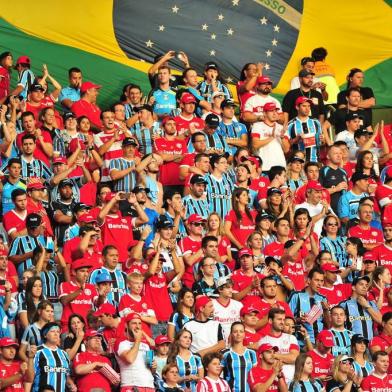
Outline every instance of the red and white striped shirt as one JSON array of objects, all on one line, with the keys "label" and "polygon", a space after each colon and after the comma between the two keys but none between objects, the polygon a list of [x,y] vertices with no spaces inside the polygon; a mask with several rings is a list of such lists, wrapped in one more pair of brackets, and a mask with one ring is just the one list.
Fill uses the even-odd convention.
[{"label": "red and white striped shirt", "polygon": [[231,392],[230,386],[229,385],[226,380],[224,380],[221,378],[214,380],[207,376],[197,382],[196,391],[199,392]]}]

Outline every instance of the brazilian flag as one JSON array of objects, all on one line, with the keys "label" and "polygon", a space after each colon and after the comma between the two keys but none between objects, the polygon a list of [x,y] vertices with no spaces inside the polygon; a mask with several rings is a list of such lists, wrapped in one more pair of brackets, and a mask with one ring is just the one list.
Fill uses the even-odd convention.
[{"label": "brazilian flag", "polygon": [[[365,73],[365,85],[373,88],[377,101],[377,107],[392,107],[392,13],[391,0],[217,0],[62,0],[12,1],[1,0],[0,39],[0,51],[10,50],[15,58],[24,54],[31,58],[33,71],[38,75],[43,63],[47,64],[50,72],[63,86],[67,86],[67,70],[75,65],[83,70],[84,79],[103,85],[99,99],[100,106],[112,103],[118,99],[123,85],[130,83],[139,84],[146,94],[150,88],[146,73],[154,57],[169,50],[184,51],[188,54],[191,64],[201,73],[205,62],[214,61],[221,67],[223,78],[229,83],[236,83],[242,67],[246,62],[264,62],[265,68],[264,73],[272,78],[276,83],[275,94],[282,95],[289,89],[290,81],[298,72],[300,59],[309,55],[315,47],[326,47],[329,53],[327,60],[334,67],[336,80],[342,89],[345,85],[345,78],[351,68],[361,68]],[[181,70],[181,64],[173,61],[173,67]],[[16,72],[13,76],[13,84],[17,77]]]}]

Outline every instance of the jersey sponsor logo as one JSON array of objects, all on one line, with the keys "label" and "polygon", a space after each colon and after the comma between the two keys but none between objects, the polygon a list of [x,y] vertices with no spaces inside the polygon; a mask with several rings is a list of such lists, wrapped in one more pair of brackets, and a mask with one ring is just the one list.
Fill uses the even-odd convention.
[{"label": "jersey sponsor logo", "polygon": [[373,319],[369,316],[349,316],[349,320],[350,322],[353,321],[369,321]]},{"label": "jersey sponsor logo", "polygon": [[[109,223],[108,226],[109,229],[120,229],[129,230],[129,228],[128,224],[116,224]],[[126,219],[125,222],[126,223]]]},{"label": "jersey sponsor logo", "polygon": [[66,373],[68,372],[68,368],[62,367],[56,367],[45,365],[44,368],[44,372],[47,373]]},{"label": "jersey sponsor logo", "polygon": [[81,305],[90,305],[92,304],[92,300],[90,299],[86,300],[76,300],[72,301],[72,304]]}]

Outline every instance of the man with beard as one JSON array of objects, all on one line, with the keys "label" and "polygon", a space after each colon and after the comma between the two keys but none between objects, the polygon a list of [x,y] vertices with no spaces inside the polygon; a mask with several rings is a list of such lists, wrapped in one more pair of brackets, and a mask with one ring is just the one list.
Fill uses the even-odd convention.
[{"label": "man with beard", "polygon": [[282,105],[284,118],[284,124],[286,124],[291,120],[296,117],[298,113],[297,108],[296,100],[300,97],[304,97],[311,101],[311,110],[310,117],[314,119],[318,119],[322,124],[324,120],[324,107],[322,94],[316,90],[312,88],[314,81],[314,73],[305,69],[300,71],[298,75],[300,83],[300,88],[295,89],[288,92],[283,99]]},{"label": "man with beard", "polygon": [[82,73],[80,69],[76,67],[73,67],[68,70],[69,82],[69,86],[62,88],[60,95],[59,100],[64,107],[70,111],[72,104],[80,99],[80,89],[82,82]]},{"label": "man with beard", "polygon": [[202,217],[206,219],[208,216],[208,205],[207,200],[205,196],[206,184],[207,184],[203,176],[196,174],[190,178],[189,195],[183,197],[183,204],[185,208],[185,217],[187,218],[193,214],[197,214]]},{"label": "man with beard", "polygon": [[256,94],[249,98],[246,102],[244,109],[243,116],[243,120],[248,123],[254,124],[260,122],[264,120],[264,115],[263,110],[265,103],[274,103],[277,108],[279,113],[281,113],[282,109],[279,101],[275,98],[270,95],[272,88],[272,82],[270,78],[266,76],[258,76],[256,83]]}]

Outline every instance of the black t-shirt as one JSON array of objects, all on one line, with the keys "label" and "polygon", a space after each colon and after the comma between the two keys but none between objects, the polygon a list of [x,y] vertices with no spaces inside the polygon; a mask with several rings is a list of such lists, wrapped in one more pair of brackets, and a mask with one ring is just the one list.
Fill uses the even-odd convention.
[{"label": "black t-shirt", "polygon": [[[370,98],[374,98],[374,94],[372,89],[368,87],[359,87],[362,100],[365,100]],[[347,94],[347,90],[343,90],[338,94],[337,99],[337,104],[338,106],[343,105],[347,105],[346,94]],[[372,122],[372,109],[368,108],[369,109],[363,109],[366,111],[370,121],[371,124]]]},{"label": "black t-shirt", "polygon": [[[329,380],[326,385],[326,392],[333,392],[338,390],[338,388],[341,392],[344,389],[345,385],[335,380]],[[353,385],[351,388],[351,392],[357,392],[359,388]]]},{"label": "black t-shirt", "polygon": [[52,201],[50,209],[51,215],[53,218],[53,223],[56,237],[58,240],[58,245],[63,247],[64,241],[64,237],[66,229],[70,227],[73,224],[67,224],[59,223],[54,221],[55,211],[59,211],[63,214],[69,216],[73,216],[73,209],[76,203],[73,199],[71,203],[65,203],[61,201]]},{"label": "black t-shirt", "polygon": [[[337,185],[343,181],[348,182],[347,174],[344,170],[340,168],[334,169],[329,166],[325,166],[320,169],[319,181],[322,186],[326,188],[330,188]],[[331,207],[336,214],[337,212],[337,208],[339,199],[343,192],[344,191],[334,192],[336,193],[331,194]]]},{"label": "black t-shirt", "polygon": [[[182,76],[180,75],[172,75],[171,74],[169,83],[170,87],[176,90],[180,84],[181,85],[183,83]],[[158,73],[157,73],[153,75],[149,75],[149,81],[152,88],[152,89],[156,89],[159,88]]]},{"label": "black t-shirt", "polygon": [[349,110],[345,108],[340,108],[342,109],[337,109],[335,113],[331,117],[329,121],[335,126],[335,133],[337,134],[347,129],[346,124],[346,115],[349,113],[355,113],[359,115],[362,119],[361,129],[365,129],[371,125],[371,119],[367,110],[361,109],[356,110],[358,111]]},{"label": "black t-shirt", "polygon": [[298,114],[295,106],[295,102],[298,97],[304,96],[312,100],[311,107],[311,118],[318,119],[320,114],[324,114],[324,107],[323,98],[321,93],[313,89],[308,92],[304,92],[299,88],[297,89],[291,90],[287,93],[283,99],[282,108],[283,112],[287,112],[289,116],[289,120],[295,118]]}]

